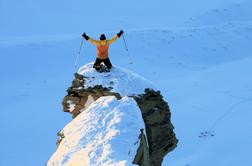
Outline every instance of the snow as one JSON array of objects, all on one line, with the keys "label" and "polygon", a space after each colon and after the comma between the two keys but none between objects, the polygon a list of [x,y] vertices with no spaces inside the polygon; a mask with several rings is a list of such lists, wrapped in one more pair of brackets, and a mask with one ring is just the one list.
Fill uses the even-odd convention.
[{"label": "snow", "polygon": [[69,105],[69,112],[72,112],[75,108],[75,104],[70,100],[67,101],[67,102]]},{"label": "snow", "polygon": [[91,95],[89,95],[87,100],[85,104],[83,109],[81,109],[81,112],[85,111],[92,103],[94,103],[95,100],[94,99]]},{"label": "snow", "polygon": [[[161,27],[169,25],[169,26],[180,23],[189,17],[198,13],[201,13],[210,9],[216,6],[220,6],[224,4],[242,1],[240,0],[213,0],[206,2],[199,0],[184,1],[182,0],[175,1],[159,0],[155,1],[137,0],[139,1],[132,0],[122,1],[120,5],[117,0],[101,1],[98,3],[95,1],[87,1],[77,0],[73,2],[65,0],[45,1],[39,0],[35,3],[29,0],[24,0],[20,2],[8,0],[1,0],[0,11],[0,17],[2,21],[1,27],[0,36],[7,36],[5,35],[13,36],[28,35],[32,36],[37,35],[70,33],[74,33],[78,34],[84,31],[92,32],[93,33],[98,31],[103,32],[120,30],[123,26],[124,29],[151,27],[156,26]],[[15,28],[17,24],[19,28]]]},{"label": "snow", "polygon": [[78,73],[86,77],[88,77],[86,82],[85,83],[85,88],[97,86],[95,85],[101,85],[104,87],[108,88],[112,88],[111,91],[114,92],[118,93],[122,96],[129,96],[143,94],[145,89],[148,88],[155,89],[153,84],[149,81],[137,74],[131,71],[115,66],[112,67],[110,72],[100,73],[96,71],[93,67],[93,63],[89,63],[79,69]]},{"label": "snow", "polygon": [[228,23],[235,22],[243,22],[250,21],[252,20],[251,9],[252,2],[250,1],[246,1],[242,3],[243,4],[237,3],[231,4],[219,9],[213,9],[203,14],[196,16],[192,17],[190,21],[194,26],[201,25],[214,25],[223,24],[223,22],[230,22]]},{"label": "snow", "polygon": [[90,166],[107,166],[111,165],[120,166],[129,166],[135,157],[136,151],[139,145],[135,144],[138,140],[140,129],[144,128],[144,124],[141,113],[134,99],[127,97],[122,98],[121,100],[117,100],[114,96],[108,96],[106,97],[101,97],[89,106],[88,108],[62,129],[61,133],[63,133],[64,137],[62,141],[59,145],[56,151],[48,162],[48,166]]},{"label": "snow", "polygon": [[251,156],[252,142],[251,144],[252,132],[251,118],[252,116],[252,83],[251,72],[252,58],[248,58],[216,66],[210,69],[199,72],[183,77],[172,80],[168,83],[170,96],[169,99],[171,110],[174,110],[172,116],[173,123],[175,127],[175,131],[180,141],[176,150],[166,157],[163,165],[192,165],[199,166],[203,165],[210,166],[214,165],[217,166],[227,165],[234,166],[239,165],[250,166],[252,162]]}]

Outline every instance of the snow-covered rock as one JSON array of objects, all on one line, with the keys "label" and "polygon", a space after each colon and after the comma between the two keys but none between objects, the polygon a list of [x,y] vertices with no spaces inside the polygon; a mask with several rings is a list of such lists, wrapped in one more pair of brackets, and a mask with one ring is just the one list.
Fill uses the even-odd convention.
[{"label": "snow-covered rock", "polygon": [[[155,89],[154,85],[150,81],[135,73],[126,69],[115,66],[112,68],[110,72],[100,73],[96,71],[93,67],[93,63],[88,63],[79,69],[78,73],[75,73],[75,78],[72,83],[72,86],[68,90],[68,97],[63,100],[63,111],[72,113],[71,114],[75,117],[81,112],[85,110],[86,106],[92,104],[89,102],[97,99],[102,96],[106,96],[111,95],[115,96],[119,99],[125,96],[136,96],[140,94],[144,94],[147,88],[151,89]],[[80,100],[79,96],[83,96]]]},{"label": "snow-covered rock", "polygon": [[102,85],[103,87],[110,88],[112,92],[118,93],[122,96],[127,96],[132,95],[143,94],[146,88],[150,88],[155,89],[153,84],[149,81],[141,76],[133,72],[126,69],[115,66],[113,67],[109,73],[100,73],[96,71],[93,67],[93,63],[90,63],[86,65],[79,69],[78,74],[85,76],[86,79],[85,84],[85,88],[97,86],[95,85]]},{"label": "snow-covered rock", "polygon": [[101,97],[93,103],[83,112],[65,127],[62,129],[61,134],[63,138],[56,151],[47,164],[49,166],[104,166],[108,165],[125,166],[131,165],[136,153],[139,144],[133,144],[138,141],[138,138],[140,129],[144,128],[144,123],[138,106],[134,99],[127,97],[122,98],[121,100],[117,100],[115,96],[109,96],[105,97]]},{"label": "snow-covered rock", "polygon": [[[114,66],[110,72],[106,73],[100,73],[93,69],[92,62],[80,68],[67,92],[69,93],[64,97],[62,104],[64,112],[68,112],[72,114],[74,119],[63,130],[58,133],[59,138],[57,143],[58,147],[55,153],[48,162],[47,166],[70,165],[82,166],[80,164],[89,165],[131,165],[133,161],[138,164],[149,163],[149,165],[161,165],[164,157],[176,147],[178,141],[173,130],[173,126],[171,123],[171,114],[167,102],[166,103],[159,91],[155,91],[151,82],[138,75],[131,71]],[[135,144],[140,133],[140,129],[144,129],[144,137],[148,139],[143,144],[143,138],[140,144]],[[144,147],[144,153],[140,150]]]}]

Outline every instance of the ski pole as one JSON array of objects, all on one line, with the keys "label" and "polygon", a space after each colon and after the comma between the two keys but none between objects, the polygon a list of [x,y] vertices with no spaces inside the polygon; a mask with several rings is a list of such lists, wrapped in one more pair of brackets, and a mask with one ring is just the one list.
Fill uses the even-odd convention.
[{"label": "ski pole", "polygon": [[126,41],[123,33],[122,35],[123,39],[126,51],[127,51],[130,61],[130,64],[133,64],[132,61],[131,57],[129,53],[129,52]]},{"label": "ski pole", "polygon": [[76,56],[75,60],[75,64],[74,65],[76,71],[76,69],[78,64],[78,60],[80,55],[83,44],[84,38],[82,38],[79,50]]}]

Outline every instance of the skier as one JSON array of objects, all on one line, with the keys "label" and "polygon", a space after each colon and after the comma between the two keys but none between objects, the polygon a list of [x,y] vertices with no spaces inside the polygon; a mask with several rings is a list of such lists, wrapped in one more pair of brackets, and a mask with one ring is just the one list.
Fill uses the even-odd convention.
[{"label": "skier", "polygon": [[120,38],[123,33],[124,33],[122,29],[119,33],[110,39],[108,40],[106,40],[106,36],[103,34],[101,34],[100,39],[101,40],[95,40],[86,35],[86,33],[85,32],[82,36],[88,41],[93,44],[97,46],[97,57],[95,62],[93,66],[97,71],[102,72],[104,70],[101,64],[103,61],[104,65],[105,63],[106,69],[105,71],[109,72],[112,66],[112,65],[108,56],[108,52],[109,46],[119,38]]}]

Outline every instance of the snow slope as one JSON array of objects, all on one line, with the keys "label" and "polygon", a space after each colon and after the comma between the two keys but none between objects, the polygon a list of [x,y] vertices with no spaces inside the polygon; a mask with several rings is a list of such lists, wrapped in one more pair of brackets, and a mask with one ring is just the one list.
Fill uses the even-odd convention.
[{"label": "snow slope", "polygon": [[101,97],[89,106],[89,107],[60,131],[65,135],[63,139],[56,151],[47,164],[49,166],[103,166],[107,165],[124,166],[132,165],[131,163],[135,156],[139,144],[137,143],[140,132],[140,129],[144,129],[144,124],[141,113],[134,99],[125,97],[118,101],[114,96],[108,96],[106,97]]},{"label": "snow slope", "polygon": [[31,36],[55,34],[63,34],[74,33],[79,34],[84,32],[82,31],[95,32],[119,31],[122,27],[126,29],[153,27],[159,27],[170,26],[176,24],[180,24],[191,16],[211,9],[218,6],[239,1],[242,0],[212,0],[208,2],[199,0],[184,1],[182,0],[173,1],[161,0],[152,1],[140,0],[137,1],[133,0],[123,0],[119,4],[117,0],[103,1],[87,1],[77,0],[73,2],[66,0],[56,0],[52,1],[46,0],[36,0],[36,2],[29,0],[16,1],[14,0],[0,0],[0,18],[1,22],[0,31],[0,36]]},{"label": "snow slope", "polygon": [[203,14],[201,14],[193,17],[187,22],[191,24],[190,25],[198,26],[207,25],[219,25],[225,23],[240,22],[244,22],[251,21],[252,19],[251,10],[252,2],[250,1],[246,1],[241,4],[242,3],[236,3],[225,6],[223,8],[219,8],[213,9]]},{"label": "snow slope", "polygon": [[171,103],[171,110],[173,110],[173,122],[175,127],[175,131],[180,141],[177,149],[167,157],[165,162],[170,165],[180,166],[178,165],[211,166],[221,166],[225,165],[234,166],[240,165],[245,166],[251,166],[252,160],[250,156],[252,147],[251,138],[252,140],[252,127],[251,123],[252,111],[252,83],[251,72],[252,58],[248,58],[242,60],[219,65],[205,71],[199,72],[183,77],[171,80],[166,84],[169,88],[165,93],[169,93],[169,101]]}]

